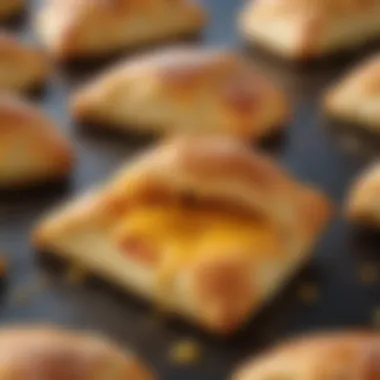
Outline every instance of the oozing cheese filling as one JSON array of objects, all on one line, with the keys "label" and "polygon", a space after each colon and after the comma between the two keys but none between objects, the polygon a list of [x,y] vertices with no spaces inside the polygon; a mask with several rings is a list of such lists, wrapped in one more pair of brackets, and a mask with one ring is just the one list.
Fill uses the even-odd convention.
[{"label": "oozing cheese filling", "polygon": [[141,206],[129,211],[116,228],[117,240],[126,254],[153,266],[158,269],[158,276],[164,281],[170,281],[178,270],[194,262],[199,258],[228,255],[235,255],[247,257],[253,263],[267,258],[269,260],[283,251],[278,232],[270,223],[259,218],[243,216],[236,213],[202,207],[187,207],[166,204],[155,206]]}]

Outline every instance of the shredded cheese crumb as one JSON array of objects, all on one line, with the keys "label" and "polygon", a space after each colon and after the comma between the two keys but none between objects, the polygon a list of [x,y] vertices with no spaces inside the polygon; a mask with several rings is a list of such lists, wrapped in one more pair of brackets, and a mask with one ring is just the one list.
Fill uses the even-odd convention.
[{"label": "shredded cheese crumb", "polygon": [[194,341],[190,340],[185,340],[175,344],[170,351],[170,357],[172,361],[176,364],[183,365],[193,365],[198,363],[201,359],[201,349],[198,343]]},{"label": "shredded cheese crumb", "polygon": [[309,305],[313,304],[318,301],[318,300],[320,296],[319,290],[317,285],[312,283],[305,283],[299,288],[298,295],[299,299],[304,303]]},{"label": "shredded cheese crumb", "polygon": [[375,263],[364,263],[366,264],[360,264],[358,274],[360,282],[365,285],[372,285],[376,284],[379,280],[379,269],[376,265]]}]

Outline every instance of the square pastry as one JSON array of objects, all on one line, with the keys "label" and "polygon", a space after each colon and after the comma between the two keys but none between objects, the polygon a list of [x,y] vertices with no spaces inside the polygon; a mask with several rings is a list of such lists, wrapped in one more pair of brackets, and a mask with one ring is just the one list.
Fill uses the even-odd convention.
[{"label": "square pastry", "polygon": [[202,7],[193,0],[59,0],[50,1],[46,0],[36,20],[36,28],[42,40],[52,55],[58,59],[66,60],[99,57],[120,51],[124,49],[152,43],[162,40],[200,33],[207,21],[207,16]]},{"label": "square pastry", "polygon": [[146,54],[134,59],[124,61],[93,80],[74,95],[71,101],[71,109],[74,116],[78,121],[90,123],[122,131],[144,132],[161,134],[180,133],[226,135],[248,140],[257,140],[275,133],[285,126],[291,116],[291,108],[286,95],[251,62],[231,52],[213,49],[177,47]]},{"label": "square pastry", "polygon": [[45,82],[50,72],[50,63],[46,56],[36,48],[28,45],[20,41],[15,37],[5,32],[0,32],[0,91],[25,91],[37,89]]},{"label": "square pastry", "polygon": [[358,46],[380,37],[380,1],[375,0],[250,0],[244,9],[239,20],[242,33],[248,41],[252,41],[273,52],[286,58],[300,60],[316,58],[340,50]]},{"label": "square pastry", "polygon": [[250,150],[248,146],[233,140],[222,138],[176,137],[144,154],[101,187],[56,211],[39,225],[34,234],[35,247],[40,251],[53,253],[153,302],[170,313],[179,314],[214,333],[227,334],[236,331],[274,295],[310,256],[311,251],[331,215],[331,205],[324,195],[306,186],[299,184],[268,158]]},{"label": "square pastry", "polygon": [[380,54],[366,61],[350,72],[338,83],[333,86],[327,93],[324,100],[324,106],[327,113],[334,118],[339,120],[357,124],[368,130],[376,133],[380,133]]}]

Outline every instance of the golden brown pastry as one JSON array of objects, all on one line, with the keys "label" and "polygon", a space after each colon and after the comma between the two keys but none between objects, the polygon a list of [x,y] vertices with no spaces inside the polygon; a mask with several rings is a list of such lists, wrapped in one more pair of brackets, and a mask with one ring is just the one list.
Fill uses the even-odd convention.
[{"label": "golden brown pastry", "polygon": [[314,190],[299,184],[269,159],[251,151],[247,145],[227,138],[204,138],[192,136],[173,139],[146,153],[132,165],[128,164],[114,178],[98,189],[54,212],[38,226],[34,236],[35,245],[39,251],[49,251],[150,300],[169,312],[182,315],[214,333],[225,334],[234,332],[272,297],[309,257],[310,252],[329,219],[331,208],[326,198]]},{"label": "golden brown pastry", "polygon": [[376,227],[380,227],[380,163],[376,163],[359,176],[355,181],[350,189],[346,205],[346,209],[348,217],[350,220],[357,223]]},{"label": "golden brown pastry", "polygon": [[105,73],[77,93],[72,100],[72,111],[76,119],[109,126],[122,130],[133,130],[164,133],[183,132],[229,135],[245,139],[256,139],[270,134],[282,127],[288,121],[290,114],[290,107],[283,93],[248,62],[230,52],[211,50],[176,48],[143,56],[131,61],[126,61]]},{"label": "golden brown pastry", "polygon": [[363,64],[353,70],[328,92],[325,98],[325,108],[328,114],[337,119],[362,125],[364,128],[380,134],[380,56],[378,55],[368,60]]},{"label": "golden brown pastry", "polygon": [[23,100],[9,95],[0,94],[0,188],[28,185],[43,181],[59,179],[67,176],[73,165],[73,152],[71,147],[64,137],[60,134],[54,122],[39,109]]},{"label": "golden brown pastry", "polygon": [[14,327],[0,330],[0,376],[2,380],[29,380],[33,379],[44,380],[151,380],[155,378],[131,353],[122,351],[120,347],[102,337],[87,333],[71,332],[49,327]]},{"label": "golden brown pastry", "polygon": [[200,32],[206,22],[206,16],[204,10],[192,0],[57,0],[51,1],[45,0],[45,4],[38,17],[36,24],[39,33],[47,48],[56,58],[66,60],[106,55],[127,48],[151,43],[160,40],[192,34]]},{"label": "golden brown pastry", "polygon": [[34,89],[40,86],[45,82],[50,70],[50,66],[48,61],[44,55],[36,49],[25,44],[19,41],[14,37],[4,32],[0,32],[0,91],[24,91]]},{"label": "golden brown pastry", "polygon": [[254,380],[287,379],[312,380],[316,379],[331,380],[352,379],[359,380],[376,380],[380,378],[380,334],[368,332],[331,332],[322,334],[317,334],[290,341],[264,354],[260,357],[247,364],[234,375],[232,380]]},{"label": "golden brown pastry", "polygon": [[17,14],[22,10],[25,5],[25,0],[1,0],[0,3],[0,20],[4,20],[9,18]]},{"label": "golden brown pastry", "polygon": [[247,40],[254,42],[271,51],[286,58],[300,60],[315,58],[340,50],[359,46],[380,37],[380,2],[375,0],[249,0],[241,15],[240,22],[240,29]]}]

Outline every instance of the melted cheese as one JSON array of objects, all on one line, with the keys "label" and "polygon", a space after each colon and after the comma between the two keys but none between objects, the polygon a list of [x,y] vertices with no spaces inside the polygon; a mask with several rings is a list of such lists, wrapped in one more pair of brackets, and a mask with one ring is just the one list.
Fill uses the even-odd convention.
[{"label": "melted cheese", "polygon": [[158,277],[161,284],[169,283],[180,268],[190,264],[199,258],[229,255],[237,255],[246,257],[254,262],[272,258],[283,251],[278,233],[269,223],[257,218],[249,218],[219,210],[214,210],[193,207],[188,208],[172,205],[162,205],[158,206],[142,206],[129,212],[117,227],[116,232],[117,239],[121,242],[128,238],[138,238],[148,243],[158,253]]}]

